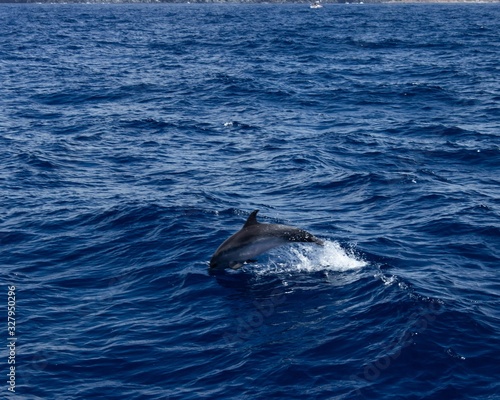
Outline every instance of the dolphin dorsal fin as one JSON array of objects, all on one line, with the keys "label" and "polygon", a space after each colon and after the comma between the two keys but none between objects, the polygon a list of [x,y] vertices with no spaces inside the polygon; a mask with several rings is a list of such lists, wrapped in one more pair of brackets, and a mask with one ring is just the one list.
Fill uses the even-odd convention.
[{"label": "dolphin dorsal fin", "polygon": [[259,210],[254,210],[250,215],[247,220],[245,224],[244,223],[244,228],[257,224],[259,224],[256,217]]}]

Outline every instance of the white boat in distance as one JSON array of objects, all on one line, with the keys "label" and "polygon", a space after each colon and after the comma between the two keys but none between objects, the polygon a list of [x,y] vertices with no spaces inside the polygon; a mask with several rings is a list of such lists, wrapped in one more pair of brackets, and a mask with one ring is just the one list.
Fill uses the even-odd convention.
[{"label": "white boat in distance", "polygon": [[310,8],[313,9],[323,8],[322,3],[321,5],[320,1],[315,1],[314,3],[310,4]]}]

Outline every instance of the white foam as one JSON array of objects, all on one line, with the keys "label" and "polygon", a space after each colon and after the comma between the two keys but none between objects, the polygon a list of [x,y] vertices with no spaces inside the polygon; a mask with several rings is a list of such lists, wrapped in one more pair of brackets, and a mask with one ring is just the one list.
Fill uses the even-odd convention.
[{"label": "white foam", "polygon": [[362,260],[360,256],[356,255],[353,248],[347,250],[341,247],[339,243],[334,241],[325,241],[325,245],[320,247],[315,245],[307,244],[301,244],[291,247],[280,248],[269,257],[269,261],[264,263],[255,270],[260,274],[276,273],[285,272],[304,272],[333,271],[340,272],[359,269],[367,265],[366,261]]}]

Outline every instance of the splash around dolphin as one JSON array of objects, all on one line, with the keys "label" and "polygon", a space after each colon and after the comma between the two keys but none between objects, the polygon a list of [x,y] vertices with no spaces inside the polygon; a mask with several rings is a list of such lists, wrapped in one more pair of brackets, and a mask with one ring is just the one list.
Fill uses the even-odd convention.
[{"label": "splash around dolphin", "polygon": [[267,251],[291,242],[307,242],[314,243],[323,246],[324,242],[307,231],[287,225],[262,223],[258,222],[256,217],[259,210],[256,210],[251,213],[242,229],[223,242],[215,252],[210,261],[210,269],[214,270],[230,268],[234,269],[238,269],[246,263],[256,262],[255,257]]}]

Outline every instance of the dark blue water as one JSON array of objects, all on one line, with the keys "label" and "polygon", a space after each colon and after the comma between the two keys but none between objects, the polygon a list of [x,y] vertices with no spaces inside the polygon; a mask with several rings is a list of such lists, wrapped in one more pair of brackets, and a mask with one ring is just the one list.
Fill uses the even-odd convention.
[{"label": "dark blue water", "polygon": [[[500,399],[500,387],[500,5],[326,5],[322,10],[310,10],[307,5],[0,5],[0,179],[1,351],[2,396],[24,399],[197,399],[201,398],[288,399]],[[222,241],[240,228],[251,211],[258,208],[261,221],[299,226],[326,240],[326,247],[299,245],[281,248],[236,272],[209,275],[208,260]],[[15,285],[15,395],[9,390],[8,291]]]}]

